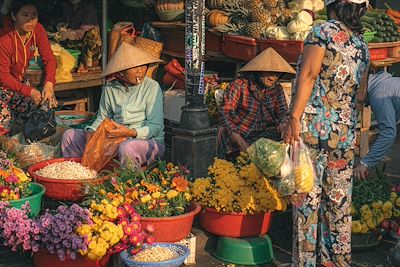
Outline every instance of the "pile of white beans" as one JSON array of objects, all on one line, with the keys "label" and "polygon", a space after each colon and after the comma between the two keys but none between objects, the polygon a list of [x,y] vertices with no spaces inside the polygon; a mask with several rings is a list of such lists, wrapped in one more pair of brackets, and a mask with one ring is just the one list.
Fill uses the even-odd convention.
[{"label": "pile of white beans", "polygon": [[158,262],[171,260],[176,258],[179,256],[177,253],[170,249],[166,247],[158,246],[152,246],[146,248],[138,253],[132,257],[132,260],[139,262]]},{"label": "pile of white beans", "polygon": [[97,172],[86,167],[77,162],[69,161],[62,161],[64,162],[59,162],[51,164],[35,172],[38,175],[47,178],[57,179],[70,180],[82,180],[93,179],[97,177]]}]

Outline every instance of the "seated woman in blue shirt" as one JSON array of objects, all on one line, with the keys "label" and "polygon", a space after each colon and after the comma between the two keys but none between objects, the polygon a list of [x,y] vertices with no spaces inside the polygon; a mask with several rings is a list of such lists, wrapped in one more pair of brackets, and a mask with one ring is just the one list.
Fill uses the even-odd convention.
[{"label": "seated woman in blue shirt", "polygon": [[[102,75],[105,77],[115,76],[114,80],[106,84],[100,100],[98,113],[96,118],[92,125],[87,127],[84,131],[76,129],[70,129],[65,132],[62,138],[61,148],[63,157],[82,157],[87,140],[102,122],[105,118],[109,118],[127,128],[123,133],[128,139],[119,145],[118,153],[118,157],[121,162],[129,159],[141,165],[146,165],[155,159],[163,156],[165,150],[164,137],[163,110],[163,95],[160,86],[157,82],[146,76],[147,69],[150,64],[156,64],[162,61],[151,56],[142,50],[126,43],[122,43],[108,63]],[[121,136],[121,131],[109,133],[110,137]]]}]

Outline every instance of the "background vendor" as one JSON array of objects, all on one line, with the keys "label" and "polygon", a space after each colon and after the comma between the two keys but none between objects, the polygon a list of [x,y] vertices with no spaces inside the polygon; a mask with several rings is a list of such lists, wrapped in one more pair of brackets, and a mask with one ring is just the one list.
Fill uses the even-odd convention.
[{"label": "background vendor", "polygon": [[282,87],[278,81],[283,74],[295,75],[295,71],[274,49],[268,48],[244,66],[239,72],[244,76],[233,81],[225,92],[223,105],[220,109],[218,127],[218,156],[223,158],[227,157],[235,157],[239,152],[247,149],[253,142],[262,137],[274,140],[280,140],[280,136],[279,132],[287,116],[288,107]]},{"label": "background vendor", "polygon": [[62,18],[58,26],[62,26],[60,30],[61,40],[64,46],[68,48],[82,50],[82,63],[81,68],[98,66],[101,55],[102,47],[100,31],[95,5],[90,0],[69,0],[61,3],[62,14]]},{"label": "background vendor", "polygon": [[102,122],[105,118],[109,118],[125,127],[126,131],[109,132],[109,137],[120,137],[121,133],[129,139],[119,145],[118,153],[118,157],[121,162],[131,159],[140,165],[144,165],[148,164],[154,160],[163,156],[165,149],[164,138],[163,97],[160,85],[154,80],[146,76],[147,69],[150,64],[161,63],[160,59],[154,58],[142,50],[126,43],[122,43],[108,63],[103,73],[103,76],[115,75],[115,79],[105,85],[96,119],[92,125],[88,127],[87,132],[71,129],[66,131],[62,138],[62,153],[63,157],[82,157],[87,141],[90,136]]},{"label": "background vendor", "polygon": [[[389,72],[380,72],[369,75],[367,91],[368,101],[374,114],[379,132],[376,140],[367,154],[354,169],[354,175],[355,177],[364,179],[368,177],[369,169],[378,165],[395,141],[397,136],[397,125],[400,121],[400,77],[393,77]],[[372,72],[376,71],[372,67]]]},{"label": "background vendor", "polygon": [[[18,133],[21,129],[21,125],[16,125],[17,118],[23,118],[23,114],[26,114],[35,109],[41,104],[48,102],[51,108],[57,105],[54,93],[55,76],[57,63],[51,49],[50,45],[46,32],[43,27],[38,21],[38,11],[31,1],[27,0],[14,0],[12,4],[11,13],[11,17],[4,17],[3,26],[0,30],[0,104],[2,108],[0,115],[0,134],[13,134]],[[43,62],[45,75],[42,92],[30,86],[28,81],[25,76],[30,60],[39,56],[39,54]]]}]

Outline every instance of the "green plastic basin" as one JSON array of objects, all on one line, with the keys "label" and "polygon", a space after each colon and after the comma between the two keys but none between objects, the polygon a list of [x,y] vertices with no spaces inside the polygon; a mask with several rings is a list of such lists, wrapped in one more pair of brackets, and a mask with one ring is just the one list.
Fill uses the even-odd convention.
[{"label": "green plastic basin", "polygon": [[75,67],[77,67],[79,60],[79,56],[81,55],[81,51],[80,50],[68,49],[67,50],[75,59]]},{"label": "green plastic basin", "polygon": [[30,203],[31,208],[31,212],[30,217],[35,217],[39,215],[41,209],[41,205],[42,197],[46,191],[45,187],[40,184],[32,182],[31,181],[30,188],[31,192],[32,190],[32,195],[27,197],[16,200],[9,201],[9,202],[12,207],[20,209],[27,201]]},{"label": "green plastic basin", "polygon": [[264,235],[263,237],[240,238],[220,237],[217,242],[216,250],[211,254],[216,258],[229,263],[245,265],[255,265],[271,263],[275,258],[274,256],[272,242],[268,235]]}]

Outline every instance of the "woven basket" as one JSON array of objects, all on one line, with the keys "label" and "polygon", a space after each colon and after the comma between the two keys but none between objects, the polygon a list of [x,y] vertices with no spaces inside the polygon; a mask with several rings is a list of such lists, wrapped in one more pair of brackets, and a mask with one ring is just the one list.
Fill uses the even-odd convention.
[{"label": "woven basket", "polygon": [[25,77],[29,82],[30,86],[34,87],[38,87],[41,85],[42,85],[44,78],[44,74],[43,70],[33,70],[27,69],[27,70],[25,73]]},{"label": "woven basket", "polygon": [[160,19],[160,20],[168,22],[176,21],[180,21],[183,20],[185,12],[185,10],[172,10],[170,11],[158,11],[157,14]]},{"label": "woven basket", "polygon": [[[135,46],[140,48],[152,56],[156,58],[160,58],[163,48],[163,43],[162,43],[149,39],[138,36],[135,41]],[[149,68],[146,75],[149,77],[154,79],[157,71],[158,65],[153,65],[149,67]]]},{"label": "woven basket", "polygon": [[109,34],[109,39],[108,56],[108,60],[110,59],[116,50],[118,46],[121,33],[118,31],[112,30]]},{"label": "woven basket", "polygon": [[[123,30],[124,29],[128,27],[133,26],[133,23],[129,22],[125,22],[123,21],[115,24],[112,30],[109,34],[109,40],[108,55],[108,59],[110,59],[122,41],[120,40],[121,38],[121,33]],[[127,40],[129,44],[129,41],[125,38],[127,37],[123,37],[123,38],[126,43]]]}]

